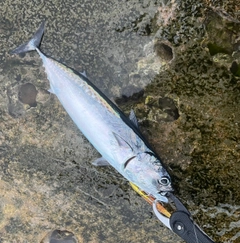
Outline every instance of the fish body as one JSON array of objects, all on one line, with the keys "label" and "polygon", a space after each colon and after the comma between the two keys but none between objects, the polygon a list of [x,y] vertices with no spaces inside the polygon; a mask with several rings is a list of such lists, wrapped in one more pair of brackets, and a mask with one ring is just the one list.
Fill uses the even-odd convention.
[{"label": "fish body", "polygon": [[170,177],[160,160],[142,135],[137,125],[135,114],[131,111],[130,119],[124,115],[118,107],[112,102],[94,85],[88,79],[84,74],[80,74],[51,58],[43,54],[38,47],[41,41],[44,29],[44,24],[41,24],[38,30],[30,41],[13,50],[12,53],[20,53],[35,50],[38,52],[42,60],[50,85],[50,91],[55,94],[69,115],[84,135],[103,157],[95,162],[101,165],[109,163],[113,167],[129,181],[135,184],[141,189],[158,200],[167,202],[167,197],[165,197],[165,193],[172,190]]}]

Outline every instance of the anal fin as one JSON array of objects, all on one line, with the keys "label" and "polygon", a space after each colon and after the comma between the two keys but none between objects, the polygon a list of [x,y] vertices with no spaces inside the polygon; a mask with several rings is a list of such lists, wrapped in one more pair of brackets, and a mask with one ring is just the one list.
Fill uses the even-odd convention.
[{"label": "anal fin", "polygon": [[93,165],[96,166],[108,166],[111,165],[107,162],[109,161],[107,161],[102,157],[99,158],[92,162]]}]

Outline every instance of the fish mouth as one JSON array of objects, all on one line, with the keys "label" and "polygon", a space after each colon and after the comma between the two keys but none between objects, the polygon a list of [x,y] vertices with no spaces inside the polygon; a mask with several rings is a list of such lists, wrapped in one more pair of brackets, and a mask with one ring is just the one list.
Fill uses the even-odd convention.
[{"label": "fish mouth", "polygon": [[167,185],[169,186],[162,186],[159,191],[159,194],[164,195],[168,193],[166,192],[173,192],[174,190],[171,185]]}]

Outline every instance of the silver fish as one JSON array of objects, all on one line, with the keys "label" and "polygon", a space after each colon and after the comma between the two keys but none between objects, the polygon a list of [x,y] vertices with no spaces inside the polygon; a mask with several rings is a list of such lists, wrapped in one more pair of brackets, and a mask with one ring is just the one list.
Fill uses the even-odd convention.
[{"label": "silver fish", "polygon": [[166,195],[167,192],[172,191],[171,180],[169,175],[161,163],[159,158],[142,135],[138,127],[136,116],[132,110],[129,118],[126,117],[117,106],[106,97],[84,74],[80,74],[51,58],[46,56],[40,51],[39,47],[44,31],[44,21],[32,38],[26,43],[18,47],[10,53],[17,54],[35,50],[37,51],[41,58],[51,87],[50,92],[56,95],[66,111],[81,131],[102,156],[93,163],[96,165],[104,165],[109,164],[113,167],[129,181],[135,184],[142,190],[155,198],[159,201],[168,202]]}]

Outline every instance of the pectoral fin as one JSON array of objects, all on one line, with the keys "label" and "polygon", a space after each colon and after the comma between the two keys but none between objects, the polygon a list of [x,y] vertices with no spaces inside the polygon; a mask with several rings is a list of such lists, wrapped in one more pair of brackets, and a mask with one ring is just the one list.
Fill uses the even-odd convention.
[{"label": "pectoral fin", "polygon": [[115,138],[116,139],[119,146],[124,149],[131,149],[129,150],[133,151],[133,149],[131,145],[120,136],[117,134],[113,132],[112,132]]},{"label": "pectoral fin", "polygon": [[54,94],[54,92],[51,88],[47,90],[49,91],[47,92]]},{"label": "pectoral fin", "polygon": [[108,166],[111,165],[107,162],[109,161],[107,161],[102,157],[99,158],[92,162],[93,165],[96,166]]}]

